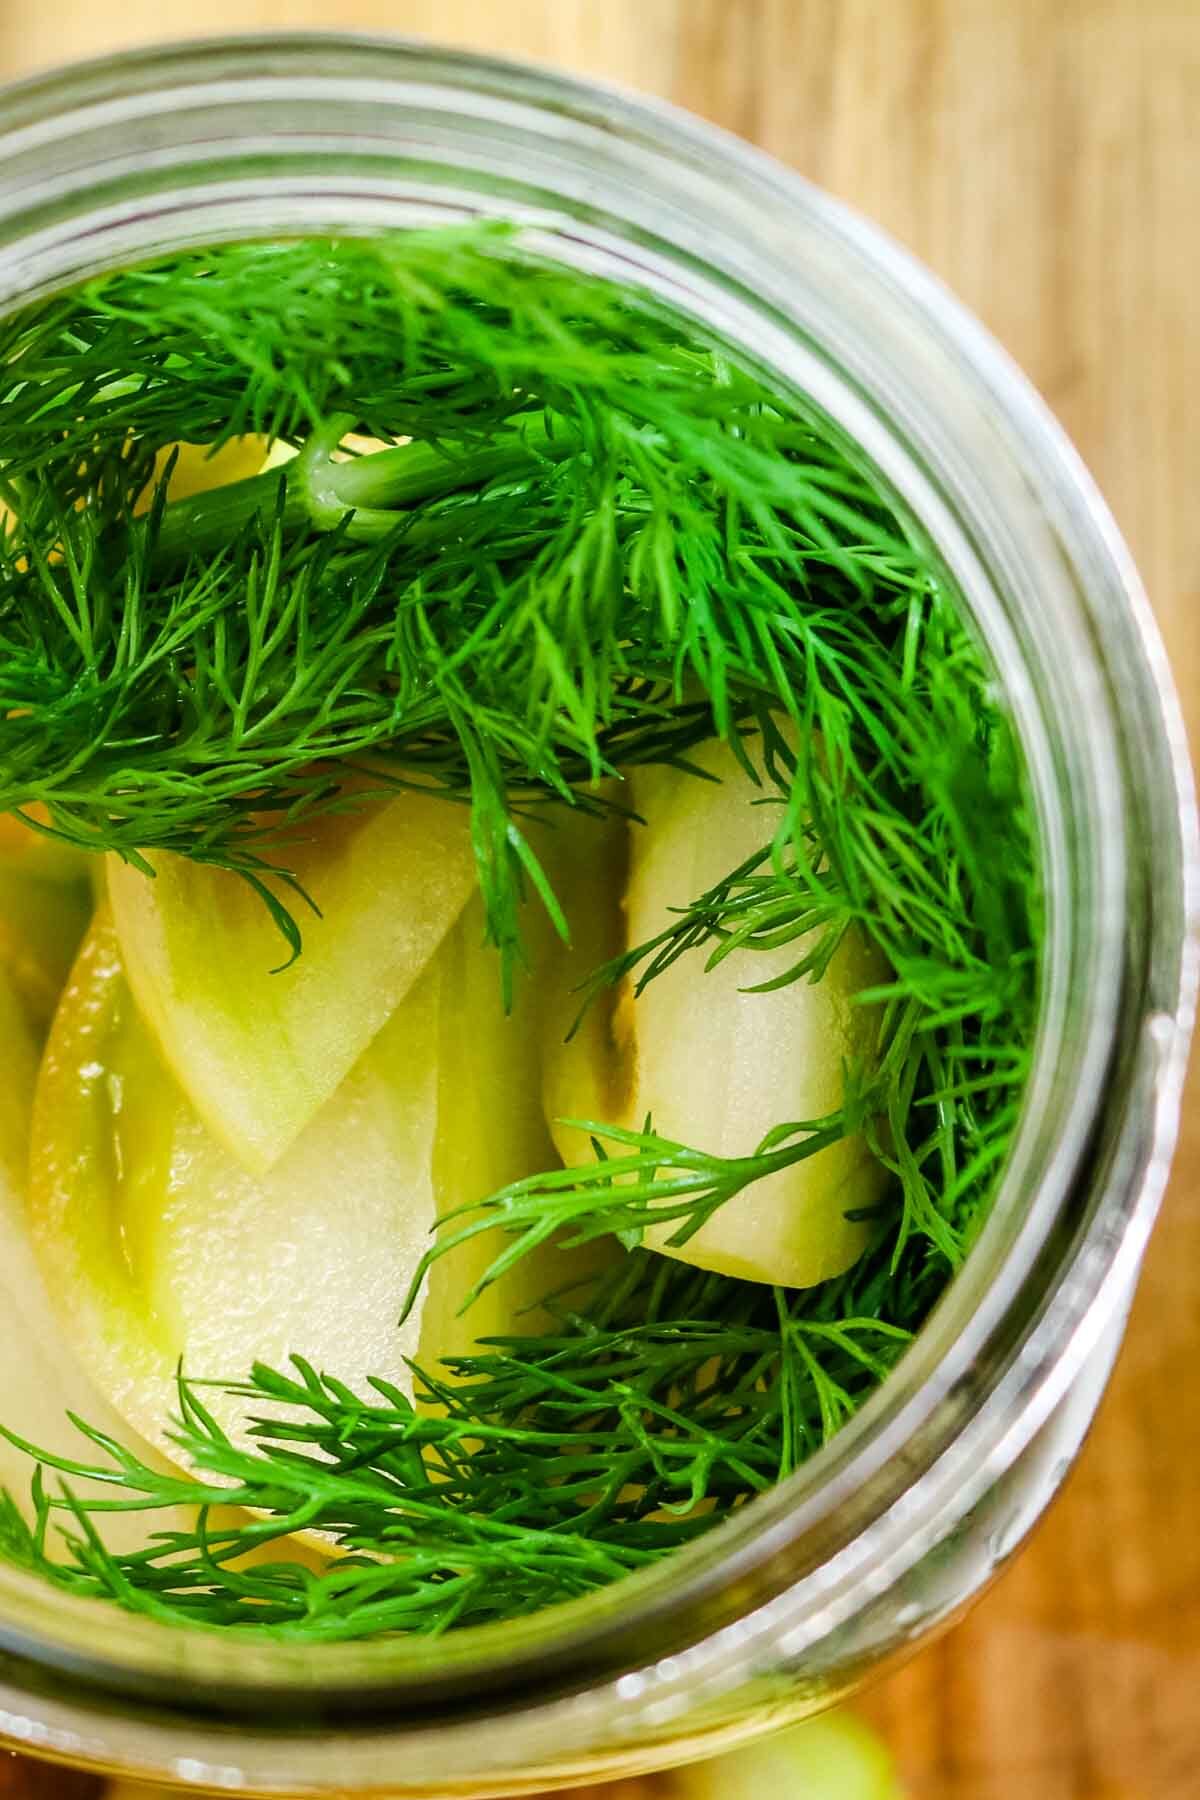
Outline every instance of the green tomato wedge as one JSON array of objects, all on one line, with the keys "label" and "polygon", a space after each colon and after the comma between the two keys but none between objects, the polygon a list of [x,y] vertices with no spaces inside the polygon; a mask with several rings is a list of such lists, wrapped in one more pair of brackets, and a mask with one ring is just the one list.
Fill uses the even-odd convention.
[{"label": "green tomato wedge", "polygon": [[422,974],[474,888],[475,868],[466,809],[435,797],[404,793],[313,821],[303,842],[279,845],[277,852],[321,909],[320,918],[303,910],[303,952],[288,968],[279,968],[287,951],[260,896],[236,874],[169,854],[154,857],[155,878],[110,857],[108,890],[129,986],[170,1067],[203,1122],[246,1168],[261,1174],[275,1166],[325,1105]]},{"label": "green tomato wedge", "polygon": [[730,1753],[679,1771],[672,1777],[675,1800],[905,1800],[904,1790],[886,1746],[865,1723],[848,1713],[831,1713],[741,1747]]},{"label": "green tomato wedge", "polygon": [[[78,884],[87,881],[90,859],[86,852],[34,828],[15,813],[0,814],[0,870],[6,874],[17,873],[47,882],[56,881]],[[34,806],[28,809],[29,818],[48,826],[50,816],[44,807]]]},{"label": "green tomato wedge", "polygon": [[[419,1320],[397,1330],[400,1303],[433,1223],[432,1155],[436,1115],[437,981],[420,980],[335,1095],[267,1175],[253,1175],[213,1136],[170,1073],[133,1001],[111,920],[101,911],[89,934],[47,1046],[34,1107],[29,1212],[32,1243],[66,1335],[108,1401],[140,1434],[169,1455],[177,1365],[199,1379],[242,1380],[257,1359],[282,1368],[294,1352],[354,1384],[374,1375],[411,1387],[405,1358],[417,1349]],[[240,1425],[240,1403],[214,1392],[213,1411],[231,1431]]]},{"label": "green tomato wedge", "polygon": [[159,482],[170,466],[171,472],[167,487],[167,501],[186,498],[258,474],[270,461],[270,442],[261,435],[249,434],[230,439],[214,452],[210,445],[180,442],[163,448],[156,456],[154,472],[139,501],[139,512],[149,507]]},{"label": "green tomato wedge", "polygon": [[[483,906],[478,899],[337,1090],[269,1172],[249,1172],[207,1127],[165,1064],[132,996],[111,919],[100,910],[50,1036],[34,1109],[29,1221],[38,1261],[74,1350],[114,1409],[167,1456],[179,1364],[193,1378],[239,1381],[257,1360],[281,1369],[296,1354],[364,1393],[372,1376],[413,1393],[410,1358],[434,1375],[443,1356],[471,1349],[480,1336],[526,1331],[536,1301],[587,1276],[596,1259],[543,1246],[460,1317],[464,1296],[499,1249],[499,1233],[484,1233],[442,1260],[403,1327],[399,1313],[437,1217],[483,1197],[517,1174],[554,1159],[540,1108],[537,1037],[528,1020],[503,1014],[496,954],[483,945]],[[240,1435],[243,1403],[213,1390],[207,1399],[223,1427]]]},{"label": "green tomato wedge", "polygon": [[[769,992],[746,992],[788,972],[803,952],[805,939],[764,951],[737,950],[706,971],[706,948],[690,949],[650,981],[636,1000],[627,982],[614,997],[601,995],[546,1083],[547,1110],[563,1160],[578,1166],[593,1155],[587,1136],[558,1122],[571,1117],[641,1130],[648,1119],[659,1136],[723,1157],[749,1156],[780,1121],[816,1122],[842,1105],[847,1070],[869,1058],[878,1028],[879,1008],[854,1003],[856,993],[888,979],[887,963],[859,932],[850,930],[819,981],[799,980]],[[770,839],[777,817],[726,744],[712,743],[689,755],[710,781],[665,766],[636,769],[630,780],[630,802],[646,823],[629,830],[628,873],[618,913],[598,842],[595,865],[574,874],[583,903],[573,949],[582,980],[591,967],[664,931],[690,899],[708,890]],[[869,1241],[870,1224],[847,1216],[876,1202],[888,1177],[859,1134],[750,1185],[723,1205],[684,1245],[671,1246],[675,1222],[646,1230],[645,1245],[699,1267],[741,1278],[805,1288],[851,1267]]]},{"label": "green tomato wedge", "polygon": [[[555,966],[557,941],[545,913],[532,907],[526,924],[530,969],[521,972],[511,1013],[504,1012],[497,952],[485,942],[486,914],[481,896],[475,896],[439,953],[440,995],[438,1122],[434,1161],[434,1187],[440,1216],[466,1207],[533,1171],[558,1166],[541,1103],[542,1059],[541,1009],[546,1005],[546,972]],[[538,1246],[464,1308],[465,1301],[507,1242],[506,1234],[498,1227],[469,1238],[435,1262],[427,1275],[422,1304],[421,1363],[433,1373],[433,1360],[498,1335],[524,1335],[549,1325],[551,1314],[539,1302],[562,1295],[567,1305],[580,1305],[582,1287],[621,1252],[604,1241],[568,1250],[550,1243]]]},{"label": "green tomato wedge", "polygon": [[626,950],[626,935],[621,900],[628,874],[629,829],[623,817],[594,818],[560,812],[548,843],[537,845],[570,926],[570,941],[553,947],[552,978],[547,981],[542,1020],[543,1104],[556,1147],[564,1163],[577,1166],[591,1155],[585,1135],[564,1125],[566,1119],[624,1123],[630,1112],[633,1070],[618,1048],[615,1028],[619,989],[603,986],[585,1007],[585,988],[592,974]]},{"label": "green tomato wedge", "polygon": [[[105,1401],[67,1337],[30,1243],[26,1191],[31,1117],[38,1063],[34,1037],[24,1008],[5,973],[0,968],[0,1058],[5,1076],[0,1083],[0,1366],[4,1371],[4,1425],[7,1431],[53,1454],[89,1460],[91,1448],[70,1423],[69,1412],[83,1417],[100,1430],[131,1439],[124,1421]],[[27,1455],[6,1440],[0,1440],[0,1484],[19,1501],[28,1488],[31,1465]],[[116,1549],[134,1548],[141,1539],[141,1524],[132,1520],[125,1525],[114,1517],[109,1542]],[[152,1454],[140,1439],[132,1446],[141,1453]],[[166,1516],[159,1521],[165,1529],[173,1520]]]},{"label": "green tomato wedge", "polygon": [[0,963],[36,1034],[43,1037],[57,1006],[92,911],[92,896],[88,882],[46,878],[20,867],[8,867],[0,859]]}]

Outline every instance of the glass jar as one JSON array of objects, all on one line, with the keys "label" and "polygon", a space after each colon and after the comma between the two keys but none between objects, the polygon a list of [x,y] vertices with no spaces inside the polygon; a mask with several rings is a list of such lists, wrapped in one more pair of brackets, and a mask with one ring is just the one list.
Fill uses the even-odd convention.
[{"label": "glass jar", "polygon": [[1023,739],[1048,880],[1043,1017],[1025,1116],[994,1210],[970,1260],[897,1372],[827,1450],[708,1539],[613,1590],[535,1618],[428,1640],[298,1649],[169,1630],[73,1599],[0,1566],[0,1733],[13,1744],[84,1764],[255,1794],[505,1795],[687,1760],[825,1706],[957,1612],[1014,1550],[1055,1491],[1092,1417],[1114,1355],[1174,1140],[1196,973],[1196,826],[1181,722],[1148,609],[1113,523],[1070,447],[1018,371],[940,286],[876,231],[752,149],[667,108],[514,65],[361,37],[255,38],[130,55],[30,81],[0,98],[0,307],[7,309],[101,269],[191,245],[254,235],[369,232],[494,214],[523,220],[542,253],[654,291],[810,398],[856,441],[944,559],[990,652]]}]

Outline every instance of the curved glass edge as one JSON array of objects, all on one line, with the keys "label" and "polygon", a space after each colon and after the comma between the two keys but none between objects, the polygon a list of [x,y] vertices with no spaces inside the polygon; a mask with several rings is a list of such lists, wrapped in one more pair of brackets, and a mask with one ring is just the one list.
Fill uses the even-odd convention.
[{"label": "curved glass edge", "polygon": [[[360,57],[401,59],[408,74],[420,73],[423,90],[444,82],[460,90],[464,84],[500,91],[498,103],[512,110],[514,83],[521,99],[535,109],[559,105],[558,120],[582,124],[611,141],[616,128],[626,132],[635,159],[647,141],[672,170],[682,161],[684,186],[705,191],[719,178],[729,193],[727,208],[745,208],[750,196],[759,212],[766,213],[772,196],[794,211],[799,203],[812,214],[826,240],[826,251],[834,263],[852,259],[868,277],[900,296],[925,329],[936,319],[938,346],[930,361],[962,361],[957,374],[974,389],[985,388],[1031,463],[1048,463],[1055,468],[1054,492],[1068,525],[1063,541],[1089,547],[1103,577],[1096,591],[1107,595],[1117,612],[1130,601],[1128,561],[1120,556],[1111,523],[1083,482],[1060,441],[1048,428],[1045,415],[1013,372],[977,326],[963,318],[932,281],[881,239],[798,181],[733,141],[671,113],[669,109],[613,99],[564,79],[539,76],[481,59],[438,56],[365,41],[349,44],[342,40],[272,40],[206,47],[201,51],[170,52],[95,64],[71,77],[89,91],[79,95],[89,108],[126,107],[130,95],[123,83],[135,64],[143,92],[161,96],[164,73],[179,81],[194,67],[197,79],[223,79],[229,57],[245,59],[257,48],[270,60],[266,73],[256,73],[254,80],[284,81],[293,58],[333,49],[344,63],[318,81],[355,80]],[[27,84],[0,107],[0,133],[8,132],[9,146],[25,155],[41,130],[40,149],[46,151],[46,121],[72,116],[63,109],[65,78],[58,76],[56,94],[45,85]],[[1172,976],[1170,943],[1177,931],[1158,922],[1158,1017],[1174,1021],[1175,1042],[1185,1034],[1195,977],[1194,955],[1189,951]],[[1165,756],[1176,801],[1176,833],[1186,888],[1180,909],[1189,921],[1195,918],[1195,853],[1188,794],[1174,750]],[[793,1538],[804,1525],[798,1492],[780,1491],[774,1511],[766,1506],[745,1534],[758,1539],[751,1562],[771,1561],[770,1532],[782,1526]],[[1156,705],[1143,694],[1139,703],[1147,746],[1157,748],[1160,771],[1164,760],[1162,716],[1170,701],[1160,695]],[[832,1464],[838,1462],[844,1474],[848,1459],[863,1446],[848,1443],[822,1467],[810,1465],[805,1478],[809,1493],[823,1485],[828,1493]],[[1159,1071],[1159,1138],[1169,1130],[1173,1105],[1169,1080]],[[746,278],[752,271],[740,266],[751,253],[744,245],[736,267],[725,268],[726,279],[746,292]],[[720,1561],[725,1580],[736,1571],[735,1545],[726,1542]],[[92,252],[106,230],[120,235],[120,219],[112,216],[93,232]],[[212,210],[201,207],[201,236],[209,241],[215,235]],[[28,189],[17,192],[26,225],[32,217],[28,203],[37,197]],[[1109,623],[1110,657],[1121,644],[1120,620]],[[395,83],[374,75],[376,80],[396,104]],[[46,226],[50,237],[63,231],[69,221],[65,218]],[[0,218],[10,191],[6,181],[0,181]],[[780,305],[778,294],[758,299],[775,311]],[[83,256],[89,254],[83,235],[77,232],[74,239]],[[251,228],[267,228],[261,206]],[[237,196],[224,195],[224,203],[237,213]],[[1153,664],[1155,645],[1151,635],[1145,656]],[[628,1621],[628,1590],[623,1590],[622,1615]],[[882,404],[878,388],[869,396],[872,408]],[[1115,925],[1111,917],[1104,922],[1111,944]],[[1089,1273],[1103,1284],[1103,1273],[1098,1266]],[[700,282],[696,298],[711,300]],[[1149,1161],[1162,1161],[1161,1143]],[[1178,877],[1155,895],[1179,886]],[[1019,1399],[1015,1389],[1006,1396],[1010,1405]],[[867,393],[866,375],[860,372],[859,385]],[[1090,1304],[1099,1307],[1100,1291],[1098,1287]],[[1168,1059],[1178,1064],[1178,1051],[1173,1049]],[[716,164],[716,173],[697,165]],[[110,129],[114,120],[108,114],[104,129]],[[1126,1173],[1132,1180],[1138,1172],[1132,1166]],[[845,412],[847,394],[838,395]],[[392,1669],[387,1678],[395,1681],[398,1671]],[[926,1386],[924,1402],[934,1398]],[[312,202],[312,189],[301,190]],[[94,167],[89,180],[100,179]],[[1170,1004],[1173,980],[1175,1004]],[[172,180],[179,170],[168,169]],[[26,133],[24,149],[18,140]],[[1044,1342],[1038,1353],[1050,1350]]]}]

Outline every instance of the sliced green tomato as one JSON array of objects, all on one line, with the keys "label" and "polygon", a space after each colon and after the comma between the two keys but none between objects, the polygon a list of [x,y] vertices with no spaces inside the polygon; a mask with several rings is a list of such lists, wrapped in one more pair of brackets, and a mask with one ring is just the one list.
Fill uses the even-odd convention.
[{"label": "sliced green tomato", "polygon": [[[131,1436],[122,1418],[107,1404],[68,1341],[31,1246],[26,1199],[30,1122],[37,1071],[37,1054],[29,1023],[8,979],[0,969],[0,1060],[4,1073],[0,1086],[0,1368],[3,1372],[3,1425],[16,1435],[52,1453],[88,1460],[93,1451],[67,1419],[70,1411],[129,1443]],[[0,1483],[20,1502],[28,1492],[33,1466],[27,1455],[0,1439]],[[142,1538],[142,1525],[131,1519],[124,1526],[114,1514],[115,1533],[107,1540],[116,1548],[133,1548]],[[163,1527],[185,1521],[172,1515],[156,1521]],[[145,1455],[153,1454],[140,1440],[131,1447]]]},{"label": "sliced green tomato", "polygon": [[[434,1185],[440,1213],[447,1214],[490,1195],[523,1175],[558,1166],[559,1160],[547,1128],[541,1102],[541,1042],[538,1015],[546,984],[541,975],[553,953],[553,934],[545,914],[531,906],[526,926],[532,973],[519,978],[512,1014],[504,1013],[496,951],[486,944],[483,899],[474,897],[436,959],[441,971],[437,1134],[434,1161]],[[461,1314],[462,1302],[509,1240],[497,1229],[476,1235],[436,1262],[427,1277],[422,1316],[420,1362],[431,1372],[437,1359],[496,1335],[527,1334],[548,1324],[548,1314],[537,1302],[562,1293],[570,1306],[581,1303],[580,1285],[612,1258],[613,1246],[589,1246],[568,1251],[547,1243],[528,1255]]]},{"label": "sliced green tomato", "polygon": [[248,434],[228,440],[215,454],[204,444],[180,443],[165,448],[157,454],[154,472],[141,497],[140,507],[149,507],[157,483],[174,455],[175,463],[167,488],[167,499],[177,500],[256,475],[268,464],[268,440],[260,435]]},{"label": "sliced green tomato", "polygon": [[[0,1216],[4,1223],[6,1237],[21,1221],[19,1197],[28,1161],[29,1125],[37,1068],[37,1051],[28,1022],[9,973],[0,966],[0,1065],[4,1069],[0,1086]],[[4,1272],[9,1258],[0,1256],[0,1275]]]},{"label": "sliced green tomato", "polygon": [[[569,1047],[547,1092],[549,1116],[598,1119],[639,1130],[648,1118],[661,1136],[728,1158],[750,1154],[780,1122],[817,1120],[835,1111],[843,1100],[845,1068],[868,1054],[878,1027],[877,1009],[854,1005],[855,993],[887,978],[886,963],[858,932],[847,934],[820,982],[799,981],[767,993],[745,991],[788,971],[803,951],[803,940],[768,951],[737,951],[706,972],[701,949],[689,951],[650,981],[636,1001],[627,986]],[[722,1206],[683,1246],[668,1245],[677,1222],[647,1230],[646,1245],[694,1265],[746,1279],[806,1287],[846,1270],[865,1249],[870,1227],[845,1215],[876,1202],[887,1176],[858,1135],[753,1184]],[[690,757],[716,779],[708,782],[668,768],[637,769],[630,783],[632,803],[648,824],[631,828],[624,925],[616,924],[617,948],[641,944],[667,928],[682,907],[759,849],[773,827],[774,813],[753,803],[760,795],[726,745],[712,744]],[[609,892],[598,875],[587,883],[594,914],[580,932],[580,946],[599,959],[613,953],[614,926]],[[593,1154],[584,1134],[555,1125],[556,1142],[566,1162],[583,1163]]]},{"label": "sliced green tomato", "polygon": [[904,1800],[904,1791],[887,1748],[869,1726],[849,1713],[832,1713],[744,1746],[726,1755],[678,1771],[672,1778],[672,1792],[678,1800]]},{"label": "sliced green tomato", "polygon": [[88,882],[42,878],[22,868],[11,868],[0,862],[0,968],[4,969],[36,1033],[44,1034],[56,1007],[93,908]]},{"label": "sliced green tomato", "polygon": [[[87,1385],[81,1377],[73,1382],[70,1358],[61,1345],[58,1328],[31,1251],[25,1216],[25,1186],[29,1152],[30,1117],[37,1071],[37,1052],[29,1021],[7,974],[0,968],[0,1143],[0,1363],[4,1376],[3,1422],[8,1429],[57,1451],[78,1453],[82,1442],[62,1418],[69,1405],[78,1404]],[[5,1442],[0,1442],[0,1483],[19,1495],[26,1490],[32,1470],[27,1458]]]},{"label": "sliced green tomato", "polygon": [[[90,864],[95,860],[82,850],[45,834],[14,813],[0,814],[0,873],[16,872],[45,881],[58,881],[77,884],[87,881]],[[42,824],[49,824],[49,814],[43,806],[34,805],[24,810],[30,818]]]},{"label": "sliced green tomato", "polygon": [[279,852],[323,913],[316,918],[293,896],[292,904],[302,913],[303,953],[289,968],[279,969],[286,950],[260,896],[237,875],[172,855],[157,855],[154,880],[110,857],[109,892],[129,983],[172,1071],[206,1125],[247,1168],[263,1173],[274,1166],[326,1103],[418,979],[460,913],[476,882],[466,809],[435,797],[406,793],[313,821],[306,840]]},{"label": "sliced green tomato", "polygon": [[559,944],[551,951],[542,1020],[543,1103],[554,1141],[564,1161],[574,1165],[591,1157],[585,1135],[561,1123],[569,1117],[602,1122],[624,1122],[630,1111],[632,1069],[618,1051],[615,1033],[616,989],[603,987],[585,1008],[583,988],[595,971],[625,951],[626,941],[621,899],[628,873],[629,829],[623,817],[597,818],[559,814],[553,838],[537,845],[570,925],[570,944]]},{"label": "sliced green tomato", "polygon": [[[178,1363],[197,1378],[243,1379],[257,1359],[281,1367],[296,1353],[357,1387],[373,1374],[410,1388],[407,1357],[417,1349],[419,1317],[397,1329],[399,1309],[434,1220],[432,1165],[436,1109],[438,971],[432,969],[414,988],[336,1094],[268,1175],[253,1176],[211,1135],[166,1068],[130,997],[112,922],[101,912],[88,937],[51,1035],[34,1107],[29,1214],[33,1246],[65,1332],[113,1408],[166,1454]],[[241,1404],[214,1391],[212,1409],[231,1431],[241,1424]]]},{"label": "sliced green tomato", "polygon": [[[492,1288],[461,1318],[461,1300],[505,1242],[498,1230],[481,1235],[438,1263],[413,1315],[399,1328],[400,1309],[434,1226],[436,1206],[452,1211],[555,1159],[540,1110],[537,1037],[528,1018],[503,1014],[496,954],[483,946],[483,903],[477,901],[334,1095],[269,1173],[253,1175],[208,1130],[167,1068],[130,994],[112,921],[102,910],[92,927],[52,1031],[34,1106],[30,1216],[32,1242],[66,1332],[112,1406],[168,1455],[177,1365],[198,1378],[241,1380],[257,1360],[280,1368],[298,1354],[364,1393],[373,1375],[413,1392],[409,1357],[434,1374],[442,1357],[473,1348],[479,1336],[529,1331],[536,1301],[587,1276],[597,1258],[544,1247]],[[239,1430],[242,1403],[214,1391],[208,1402],[227,1430]]]}]

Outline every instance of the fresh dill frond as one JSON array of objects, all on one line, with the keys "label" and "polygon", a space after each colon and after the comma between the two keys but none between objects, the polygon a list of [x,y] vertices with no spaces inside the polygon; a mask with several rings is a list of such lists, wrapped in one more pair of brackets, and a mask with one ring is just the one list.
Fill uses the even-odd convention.
[{"label": "fresh dill frond", "polygon": [[[895,1201],[875,1214],[897,1264],[912,1239],[948,1278],[969,1247],[1013,1134],[1031,1061],[1036,990],[1036,879],[1016,760],[977,652],[944,597],[934,588],[905,609],[903,629],[915,649],[845,605],[810,615],[806,674],[793,693],[802,717],[796,747],[770,716],[759,717],[763,848],[700,896],[680,895],[676,915],[660,933],[594,973],[581,1002],[585,1005],[606,986],[631,980],[636,996],[684,955],[694,959],[697,979],[728,957],[737,957],[748,990],[821,979],[848,928],[877,942],[893,972],[886,983],[857,997],[884,1008],[872,1067],[847,1071],[844,1099],[835,1115],[816,1121],[781,1121],[752,1155],[727,1160],[662,1137],[593,1120],[561,1121],[593,1139],[595,1163],[533,1174],[442,1220],[407,1303],[430,1265],[468,1239],[499,1224],[511,1235],[467,1300],[559,1230],[576,1243],[613,1232],[637,1239],[648,1224],[676,1224],[670,1243],[681,1247],[728,1198],[864,1128],[875,1154],[893,1172]],[[796,961],[765,984],[756,983],[753,956],[796,943]]]},{"label": "fresh dill frond", "polygon": [[[525,896],[546,887],[521,811],[638,762],[669,757],[769,704],[797,708],[815,607],[906,604],[926,591],[929,572],[847,450],[756,377],[640,301],[597,279],[519,259],[505,235],[439,233],[368,242],[230,246],[112,275],[0,324],[1,487],[16,515],[0,553],[0,811],[41,805],[63,839],[148,863],[163,849],[270,878],[272,834],[340,801],[339,771],[363,758],[470,804],[490,928],[510,984]],[[280,472],[183,501],[137,513],[159,453],[179,441],[217,445],[246,430],[305,446]],[[337,442],[353,431],[413,442],[340,464],[329,461]]]},{"label": "fresh dill frond", "polygon": [[[249,1450],[220,1431],[195,1385],[181,1382],[177,1444],[199,1481],[163,1474],[86,1427],[95,1461],[41,1458],[66,1484],[52,1496],[39,1475],[32,1527],[10,1501],[0,1519],[0,1548],[60,1584],[158,1617],[318,1641],[498,1619],[586,1592],[694,1537],[812,1454],[887,1376],[978,1233],[1016,1129],[1032,1053],[1041,931],[1035,854],[1017,746],[987,665],[932,550],[904,523],[859,454],[804,405],[635,293],[524,256],[518,233],[476,230],[358,242],[228,246],[101,278],[0,323],[0,489],[15,517],[0,547],[0,810],[43,807],[53,834],[150,869],[166,850],[239,871],[270,905],[293,954],[302,953],[302,898],[289,886],[285,838],[374,784],[417,785],[469,809],[490,935],[511,991],[531,898],[570,931],[538,850],[557,809],[618,807],[622,774],[640,763],[676,763],[713,735],[728,739],[761,783],[762,847],[703,895],[681,892],[671,925],[594,975],[579,1003],[617,981],[643,989],[683,956],[703,970],[735,957],[748,987],[821,979],[847,930],[863,932],[887,959],[877,1050],[828,1119],[780,1122],[752,1155],[731,1159],[600,1119],[577,1122],[598,1152],[588,1167],[535,1172],[442,1222],[422,1271],[457,1243],[500,1224],[508,1233],[485,1284],[552,1235],[574,1242],[671,1223],[679,1245],[745,1186],[859,1130],[893,1174],[867,1252],[847,1274],[796,1294],[706,1274],[640,1250],[554,1330],[506,1339],[418,1374],[415,1405],[392,1388],[354,1396],[330,1372],[257,1370],[235,1389],[257,1421]],[[300,454],[272,472],[176,502],[154,469],[174,443],[219,444],[248,431],[293,445]],[[120,1557],[103,1547],[104,1512],[198,1505],[198,1525]],[[344,1553],[321,1575],[286,1558],[295,1530],[326,1532]],[[755,953],[794,944],[791,968],[756,983]],[[256,1516],[218,1529],[207,1509],[233,1502]],[[352,433],[379,438],[387,448],[341,461]],[[280,1561],[245,1567],[244,1553],[274,1543]]]},{"label": "fresh dill frond", "polygon": [[753,1183],[797,1164],[862,1129],[866,1115],[860,1102],[849,1100],[829,1119],[781,1124],[748,1156],[729,1158],[690,1148],[647,1129],[640,1132],[598,1121],[566,1120],[562,1122],[590,1136],[597,1155],[594,1163],[583,1168],[558,1168],[523,1177],[494,1194],[443,1216],[438,1223],[439,1237],[417,1267],[401,1318],[408,1318],[430,1267],[442,1257],[480,1233],[500,1227],[512,1237],[461,1301],[464,1311],[490,1285],[538,1246],[560,1235],[562,1243],[575,1246],[611,1234],[637,1243],[648,1224],[679,1223],[666,1242],[683,1246],[718,1208]]},{"label": "fresh dill frond", "polygon": [[[254,1420],[250,1448],[233,1443],[204,1404],[201,1388],[181,1379],[174,1439],[193,1476],[164,1472],[85,1425],[83,1458],[40,1456],[32,1525],[6,1495],[0,1514],[0,1548],[9,1559],[77,1594],[114,1599],[129,1610],[172,1623],[237,1628],[269,1638],[318,1643],[403,1631],[433,1632],[515,1616],[594,1590],[694,1539],[786,1474],[831,1435],[902,1354],[911,1334],[874,1317],[804,1318],[784,1291],[707,1275],[638,1252],[580,1317],[564,1317],[555,1333],[498,1339],[436,1374],[417,1371],[417,1403],[384,1382],[364,1397],[297,1359],[289,1372],[260,1367],[233,1388]],[[111,1512],[154,1512],[181,1506],[197,1508],[195,1529],[152,1532],[144,1549],[117,1555],[103,1546],[102,1519]],[[323,1532],[341,1553],[319,1574],[287,1557],[286,1539],[298,1532]],[[252,1508],[253,1517],[216,1524],[210,1510]],[[262,1551],[277,1543],[280,1561],[262,1560]],[[63,1478],[51,1494],[43,1469]]]}]

